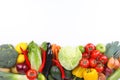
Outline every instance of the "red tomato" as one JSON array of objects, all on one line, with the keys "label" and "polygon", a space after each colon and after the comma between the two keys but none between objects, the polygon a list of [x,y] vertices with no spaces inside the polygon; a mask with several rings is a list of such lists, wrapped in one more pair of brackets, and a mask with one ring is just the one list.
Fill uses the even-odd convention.
[{"label": "red tomato", "polygon": [[80,61],[80,66],[85,68],[89,67],[89,60],[85,58],[82,58]]},{"label": "red tomato", "polygon": [[27,71],[26,75],[28,79],[33,80],[31,79],[36,79],[37,77],[37,71],[33,69],[31,69]]},{"label": "red tomato", "polygon": [[102,53],[101,52],[97,58],[98,61],[99,59],[103,54],[104,53]]},{"label": "red tomato", "polygon": [[91,58],[95,58],[95,59],[101,54],[99,50],[94,50],[93,52],[92,50],[91,57]]},{"label": "red tomato", "polygon": [[87,59],[91,56],[87,53],[85,51],[82,55],[82,58],[87,58]]},{"label": "red tomato", "polygon": [[90,67],[94,68],[95,66],[96,68],[97,63],[96,59],[92,58],[90,58],[89,61]]},{"label": "red tomato", "polygon": [[103,55],[99,58],[99,61],[103,63],[104,64],[106,64],[108,60],[107,56]]},{"label": "red tomato", "polygon": [[95,68],[97,71],[98,72],[102,72],[104,70],[104,66],[102,64],[98,64]]},{"label": "red tomato", "polygon": [[91,53],[94,49],[95,51],[95,45],[91,43],[89,43],[85,46],[85,50],[87,53]]}]

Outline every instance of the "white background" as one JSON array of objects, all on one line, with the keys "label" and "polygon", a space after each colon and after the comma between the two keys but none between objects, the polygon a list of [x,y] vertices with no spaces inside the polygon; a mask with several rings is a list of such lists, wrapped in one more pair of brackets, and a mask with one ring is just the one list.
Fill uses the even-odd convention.
[{"label": "white background", "polygon": [[48,41],[62,45],[74,45],[85,44],[89,42],[91,42],[95,44],[98,43],[105,43],[118,40],[119,42],[120,40],[120,28],[119,30],[120,24],[120,0],[0,0],[0,44],[6,43],[17,44],[17,43],[22,41],[29,42],[33,40],[39,44],[40,44],[44,41]]}]

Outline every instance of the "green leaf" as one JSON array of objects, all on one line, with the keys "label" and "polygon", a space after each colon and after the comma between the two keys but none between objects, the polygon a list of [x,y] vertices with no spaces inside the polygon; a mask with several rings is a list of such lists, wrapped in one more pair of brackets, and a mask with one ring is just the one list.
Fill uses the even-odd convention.
[{"label": "green leaf", "polygon": [[29,50],[28,57],[31,64],[31,68],[37,70],[37,72],[42,62],[41,55],[41,51],[38,45],[32,41],[32,43],[31,41],[29,45],[28,46],[28,52]]}]

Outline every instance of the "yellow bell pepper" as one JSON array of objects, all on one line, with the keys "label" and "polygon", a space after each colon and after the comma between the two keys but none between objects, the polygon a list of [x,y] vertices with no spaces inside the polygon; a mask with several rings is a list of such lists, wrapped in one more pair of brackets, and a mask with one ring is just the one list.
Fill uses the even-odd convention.
[{"label": "yellow bell pepper", "polygon": [[76,76],[76,77],[83,78],[83,72],[84,72],[86,68],[83,68],[79,66],[76,67],[76,68],[72,70],[72,74]]},{"label": "yellow bell pepper", "polygon": [[83,73],[83,76],[84,80],[98,80],[98,73],[95,69],[91,68],[90,69],[86,69]]},{"label": "yellow bell pepper", "polygon": [[20,47],[24,50],[26,50],[28,46],[29,45],[25,42],[20,42],[20,43],[16,45],[15,49],[20,55],[22,52],[21,50]]}]

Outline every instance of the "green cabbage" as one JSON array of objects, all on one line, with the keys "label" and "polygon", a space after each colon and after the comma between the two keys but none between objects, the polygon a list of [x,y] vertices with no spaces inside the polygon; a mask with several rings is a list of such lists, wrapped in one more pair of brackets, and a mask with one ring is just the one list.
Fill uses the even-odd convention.
[{"label": "green cabbage", "polygon": [[72,47],[68,46],[66,47],[62,47],[59,52],[58,54],[58,58],[61,65],[67,70],[71,70],[75,68],[79,63],[80,59],[82,58],[82,54],[78,47],[74,48],[76,47]]}]

